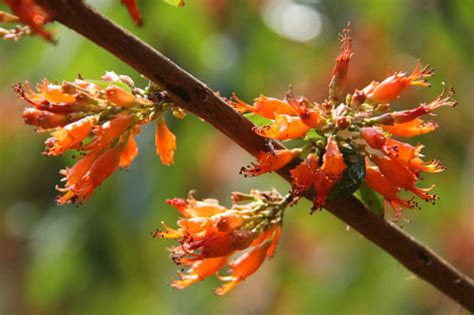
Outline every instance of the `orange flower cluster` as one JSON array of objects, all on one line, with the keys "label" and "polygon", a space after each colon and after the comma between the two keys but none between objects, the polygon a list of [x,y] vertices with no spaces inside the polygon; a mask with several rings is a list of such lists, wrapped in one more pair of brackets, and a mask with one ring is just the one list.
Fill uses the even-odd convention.
[{"label": "orange flower cluster", "polygon": [[[198,201],[191,195],[185,200],[176,198],[166,201],[181,213],[182,217],[178,222],[179,229],[173,229],[162,223],[165,230],[158,230],[153,233],[153,237],[179,239],[180,245],[170,249],[173,260],[176,264],[186,266],[188,270],[179,273],[179,279],[171,282],[171,286],[177,289],[183,289],[194,283],[201,281],[215,274],[225,283],[214,291],[218,295],[222,295],[228,292],[258,269],[267,257],[273,257],[280,236],[283,213],[290,201],[283,198],[277,191],[263,192],[252,190],[250,194],[234,193],[232,197],[233,206],[229,209],[219,205],[218,200],[210,199]],[[229,274],[225,276],[218,275],[219,271],[225,267],[229,268]]]},{"label": "orange flower cluster", "polygon": [[[412,73],[398,72],[391,74],[381,82],[374,81],[365,87],[344,97],[344,90],[349,68],[349,62],[353,54],[349,29],[345,28],[341,36],[341,52],[337,57],[329,87],[329,97],[321,103],[313,102],[302,96],[296,98],[290,90],[283,100],[264,96],[256,98],[253,105],[247,104],[234,95],[230,104],[241,113],[252,113],[267,119],[271,123],[254,128],[257,135],[274,140],[287,140],[302,139],[306,141],[304,149],[280,150],[273,150],[262,152],[257,156],[257,163],[253,163],[246,168],[242,168],[241,173],[255,176],[280,169],[299,156],[303,158],[302,162],[291,171],[293,196],[297,197],[311,188],[315,193],[313,210],[322,207],[335,191],[342,189],[338,185],[348,185],[346,178],[354,182],[351,158],[359,156],[362,163],[362,174],[368,185],[385,199],[385,208],[392,206],[396,218],[400,217],[402,208],[413,208],[417,204],[411,200],[401,199],[398,194],[402,188],[427,201],[434,201],[437,197],[429,193],[433,187],[423,189],[417,186],[421,172],[441,172],[444,168],[438,160],[424,161],[420,152],[424,145],[418,144],[414,147],[393,137],[412,137],[431,132],[439,126],[434,122],[422,120],[421,115],[431,115],[436,108],[456,105],[452,99],[453,91],[444,92],[430,103],[422,104],[415,108],[401,111],[391,111],[388,103],[396,99],[410,86],[430,86],[426,79],[434,74],[428,66],[422,67],[419,62]],[[347,193],[353,193],[357,188],[353,184]]]},{"label": "orange flower cluster", "polygon": [[129,77],[109,72],[103,77],[104,81],[90,81],[79,78],[73,82],[64,81],[60,84],[53,84],[46,80],[37,85],[37,90],[33,92],[28,83],[15,85],[15,89],[19,96],[33,106],[24,110],[23,117],[26,124],[37,126],[39,132],[50,132],[52,136],[45,141],[46,149],[44,154],[48,156],[59,156],[70,150],[78,150],[80,158],[75,165],[60,172],[64,177],[65,187],[56,189],[65,193],[56,200],[60,204],[83,202],[87,200],[98,186],[119,168],[128,168],[138,154],[138,149],[135,138],[140,132],[142,125],[156,121],[156,150],[164,165],[172,165],[174,152],[176,148],[176,138],[169,130],[163,117],[164,110],[176,109],[165,92],[160,91],[152,84],[145,90],[137,88]]},{"label": "orange flower cluster", "polygon": [[[54,16],[46,8],[42,6],[35,0],[4,0],[5,3],[10,6],[11,10],[17,16],[13,16],[4,12],[0,11],[0,23],[15,23],[20,22],[27,26],[27,28],[21,27],[14,28],[13,30],[7,30],[0,28],[0,35],[4,39],[13,39],[18,40],[22,35],[30,33],[30,30],[39,35],[48,41],[54,42],[52,34],[44,29],[44,25],[54,20]],[[126,6],[129,13],[136,25],[141,26],[142,24],[142,18],[136,3],[136,0],[121,0],[121,3]]]}]

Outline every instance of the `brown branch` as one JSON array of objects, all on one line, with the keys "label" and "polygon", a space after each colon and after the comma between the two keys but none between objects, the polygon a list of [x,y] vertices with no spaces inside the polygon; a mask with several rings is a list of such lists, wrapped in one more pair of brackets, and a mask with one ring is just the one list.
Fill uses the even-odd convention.
[{"label": "brown branch", "polygon": [[[168,91],[178,105],[208,122],[253,155],[268,150],[265,140],[254,133],[250,122],[235,111],[203,83],[182,69],[166,57],[133,35],[112,22],[80,0],[42,0],[43,4],[49,8],[58,21],[99,45]],[[378,217],[367,209],[353,196],[331,202],[326,205],[327,210],[352,227],[396,259],[420,278],[424,279],[470,311],[474,311],[474,282],[428,248],[417,241],[394,225]],[[278,173],[290,182],[289,166]],[[275,143],[275,147],[280,148],[281,144]]]}]

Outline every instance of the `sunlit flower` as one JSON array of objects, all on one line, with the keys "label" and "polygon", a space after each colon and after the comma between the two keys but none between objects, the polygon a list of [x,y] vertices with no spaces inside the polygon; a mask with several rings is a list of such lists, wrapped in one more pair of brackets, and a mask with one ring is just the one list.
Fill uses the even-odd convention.
[{"label": "sunlit flower", "polygon": [[249,166],[241,168],[240,173],[246,176],[257,176],[266,173],[278,170],[283,167],[297,157],[301,153],[301,149],[294,149],[290,150],[277,150],[273,152],[260,152],[257,157],[257,163],[251,163]]},{"label": "sunlit flower", "polygon": [[284,140],[300,138],[305,136],[310,129],[311,128],[302,121],[301,117],[297,116],[291,116],[277,113],[275,116],[275,121],[270,125],[265,125],[259,128],[255,128],[255,132],[262,137],[270,138],[278,140]]},{"label": "sunlit flower", "polygon": [[19,20],[28,26],[32,30],[39,35],[45,39],[49,41],[53,41],[52,34],[44,29],[44,24],[48,23],[53,19],[50,13],[41,6],[37,4],[36,0],[5,0],[5,3],[10,6],[13,13],[18,16]]},{"label": "sunlit flower", "polygon": [[156,134],[155,138],[156,148],[156,152],[160,157],[163,164],[169,165],[174,163],[174,152],[176,149],[176,138],[172,132],[168,128],[165,121],[161,115],[157,121]]},{"label": "sunlit flower", "polygon": [[343,94],[347,77],[349,66],[349,62],[352,56],[352,40],[350,36],[350,31],[349,26],[342,31],[340,40],[341,44],[341,50],[340,54],[336,58],[336,63],[334,67],[332,72],[332,76],[331,80],[329,84],[329,96],[336,100],[341,100],[344,95]]},{"label": "sunlit flower", "polygon": [[380,172],[377,168],[373,166],[367,165],[365,179],[369,187],[378,193],[383,196],[384,200],[385,209],[386,213],[389,205],[394,211],[395,219],[398,219],[401,215],[403,208],[411,209],[414,206],[408,201],[400,198],[398,195],[400,188],[396,186]]},{"label": "sunlit flower", "polygon": [[[321,102],[311,101],[303,96],[295,97],[291,88],[283,100],[266,97],[259,97],[253,106],[247,105],[234,96],[233,106],[242,112],[250,111],[272,121],[258,124],[254,129],[256,134],[269,139],[284,141],[293,141],[291,147],[300,147],[302,151],[290,159],[289,150],[257,154],[257,162],[241,170],[241,174],[255,176],[297,164],[297,166],[284,171],[289,171],[292,178],[292,195],[296,199],[308,190],[314,196],[313,210],[323,207],[327,200],[336,199],[354,193],[365,179],[369,186],[384,197],[386,205],[394,209],[396,219],[400,217],[402,209],[415,207],[416,201],[407,201],[398,197],[399,191],[403,189],[428,202],[436,200],[437,196],[430,193],[434,187],[420,188],[422,172],[438,173],[446,168],[437,160],[426,160],[421,153],[423,146],[420,142],[415,145],[400,141],[396,137],[410,138],[435,131],[439,127],[436,122],[423,119],[424,114],[434,116],[434,111],[442,107],[453,107],[457,104],[452,98],[454,91],[443,87],[443,91],[433,101],[421,104],[411,109],[392,111],[389,102],[397,99],[409,86],[429,86],[427,79],[433,75],[433,71],[419,62],[411,74],[400,72],[393,73],[381,82],[373,81],[365,87],[357,89],[351,94],[345,91],[345,83],[348,75],[349,63],[353,55],[349,28],[345,28],[340,36],[341,48],[336,60],[329,86],[329,96]],[[289,164],[298,155],[303,161]],[[364,169],[364,159],[368,163]]]},{"label": "sunlit flower", "polygon": [[233,93],[233,101],[229,103],[241,113],[251,112],[259,115],[266,118],[271,119],[275,119],[275,114],[290,115],[296,115],[296,111],[288,102],[274,98],[268,97],[262,95],[255,99],[252,106],[247,104],[241,100]]},{"label": "sunlit flower", "polygon": [[25,123],[36,126],[39,132],[51,132],[51,137],[46,140],[45,155],[52,156],[61,155],[74,149],[79,159],[74,167],[60,171],[66,183],[63,188],[57,188],[64,194],[57,199],[60,204],[80,202],[86,201],[98,186],[114,173],[116,169],[129,167],[138,154],[138,148],[135,138],[140,132],[142,125],[157,121],[157,152],[165,165],[173,163],[173,155],[176,148],[176,140],[173,134],[169,131],[163,118],[163,112],[169,109],[175,111],[177,107],[173,105],[166,93],[154,87],[148,92],[135,87],[133,82],[129,77],[107,72],[102,82],[78,79],[73,82],[50,83],[47,79],[37,85],[35,92],[27,83],[23,85],[19,84],[14,87],[19,97],[28,102],[33,107],[26,108],[23,113]]},{"label": "sunlit flower", "polygon": [[398,98],[403,91],[410,86],[427,86],[431,85],[425,79],[432,76],[434,72],[428,66],[422,67],[420,62],[418,63],[413,71],[410,75],[404,72],[398,72],[391,75],[383,81],[379,83],[374,82],[365,88],[363,90],[367,97],[367,101],[373,103],[387,103]]},{"label": "sunlit flower", "polygon": [[220,206],[216,200],[208,199],[197,202],[191,194],[187,200],[175,198],[167,202],[174,207],[184,216],[177,221],[178,229],[173,229],[163,223],[164,230],[158,230],[152,234],[156,237],[179,239],[180,245],[170,249],[173,261],[179,265],[185,266],[188,270],[178,273],[179,279],[171,281],[171,286],[177,289],[183,289],[194,283],[216,274],[227,266],[231,272],[228,276],[218,275],[218,279],[226,282],[214,292],[219,295],[225,294],[256,271],[267,257],[272,257],[280,237],[283,212],[290,201],[281,197],[276,191],[264,192],[254,190],[249,194],[233,193],[233,204],[230,209]]}]

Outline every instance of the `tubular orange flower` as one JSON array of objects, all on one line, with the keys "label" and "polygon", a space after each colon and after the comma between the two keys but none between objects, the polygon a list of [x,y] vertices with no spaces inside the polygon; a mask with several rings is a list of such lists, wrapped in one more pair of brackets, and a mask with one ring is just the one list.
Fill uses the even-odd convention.
[{"label": "tubular orange flower", "polygon": [[386,138],[383,133],[379,128],[375,127],[364,127],[366,128],[361,128],[360,131],[362,136],[366,141],[369,146],[375,149],[381,149],[386,142]]},{"label": "tubular orange flower", "polygon": [[133,106],[136,102],[135,103],[135,98],[132,94],[117,86],[111,85],[105,89],[105,91],[106,97],[108,101],[118,106],[128,107]]},{"label": "tubular orange flower", "polygon": [[284,140],[300,138],[305,136],[310,129],[310,126],[306,125],[299,116],[292,116],[276,113],[275,116],[275,121],[270,125],[266,125],[259,128],[255,128],[255,133],[263,137],[275,139],[280,140]]},{"label": "tubular orange flower", "polygon": [[367,94],[367,101],[374,103],[387,103],[398,98],[405,89],[410,86],[427,86],[431,85],[426,80],[426,78],[432,76],[434,72],[428,67],[430,66],[421,67],[421,63],[418,63],[413,71],[410,75],[403,72],[396,73],[386,78],[385,80],[378,84],[374,84],[371,86],[364,89]]},{"label": "tubular orange flower", "polygon": [[[46,79],[37,85],[36,91],[31,90],[28,83],[15,85],[14,89],[18,96],[33,106],[24,110],[23,115],[25,123],[39,127],[38,131],[49,131],[51,136],[46,142],[46,155],[60,155],[69,150],[77,150],[82,157],[78,162],[78,166],[61,172],[66,178],[66,187],[58,189],[66,193],[57,200],[61,204],[87,200],[95,189],[99,185],[118,168],[128,168],[139,153],[135,138],[140,132],[140,126],[158,120],[158,134],[157,145],[160,156],[166,165],[172,163],[176,142],[174,135],[168,130],[162,116],[165,110],[177,109],[167,93],[152,85],[145,91],[134,86],[133,80],[129,77],[109,72],[104,77],[105,81],[93,83],[81,78],[72,82],[64,81],[60,84],[52,84]],[[103,174],[100,170],[92,171],[96,164],[107,163],[102,161],[108,161]],[[130,87],[130,92],[117,86],[118,81]]]},{"label": "tubular orange flower", "polygon": [[134,138],[133,134],[130,134],[123,150],[120,156],[119,167],[122,168],[128,168],[137,156],[139,152],[137,144]]},{"label": "tubular orange flower", "polygon": [[164,165],[170,165],[174,163],[174,152],[176,149],[176,137],[168,128],[165,121],[161,115],[157,120],[156,134],[155,139],[156,148],[156,152],[160,157],[161,160]]},{"label": "tubular orange flower", "polygon": [[94,132],[95,139],[82,147],[86,150],[103,148],[113,143],[117,138],[123,134],[132,127],[135,118],[130,115],[122,114],[118,115],[112,119],[97,127]]},{"label": "tubular orange flower", "polygon": [[306,98],[302,96],[297,98],[294,97],[291,90],[287,93],[286,98],[287,102],[293,107],[296,112],[300,117],[303,123],[312,128],[317,128],[321,127],[325,124],[325,120],[322,116],[316,109],[314,105]]},{"label": "tubular orange flower", "polygon": [[57,199],[58,204],[74,203],[78,202],[82,203],[88,200],[96,188],[105,180],[115,172],[119,165],[120,160],[120,156],[124,148],[123,145],[119,145],[102,153],[97,154],[93,153],[82,158],[85,159],[78,169],[71,172],[64,172],[67,180],[66,187],[57,189],[65,194]]},{"label": "tubular orange flower", "polygon": [[18,16],[21,21],[22,22],[27,25],[36,33],[45,39],[49,41],[54,41],[51,33],[47,31],[43,28],[44,24],[48,23],[53,19],[49,12],[45,11],[45,9],[38,5],[35,0],[5,0],[6,4],[9,5],[14,14]]},{"label": "tubular orange flower", "polygon": [[269,119],[275,119],[275,114],[280,114],[293,116],[297,114],[294,109],[288,102],[274,98],[268,97],[261,95],[254,100],[253,106],[247,104],[238,98],[234,92],[232,95],[234,101],[232,101],[229,103],[241,113],[252,112],[259,115]]},{"label": "tubular orange flower", "polygon": [[62,127],[68,124],[68,119],[66,115],[53,113],[47,111],[39,110],[35,108],[26,108],[23,112],[23,119],[25,123],[29,125],[33,125],[39,127],[43,129],[49,129],[57,127]]},{"label": "tubular orange flower", "polygon": [[438,123],[431,121],[426,122],[418,118],[404,123],[396,123],[392,125],[381,125],[382,128],[393,135],[403,137],[412,137],[432,132],[438,127]]},{"label": "tubular orange flower", "polygon": [[296,167],[290,171],[292,178],[293,194],[298,195],[312,187],[315,177],[319,169],[319,157],[315,154],[310,154],[305,160]]},{"label": "tubular orange flower", "polygon": [[388,179],[374,167],[366,164],[366,172],[365,179],[369,187],[384,197],[385,203],[385,212],[387,212],[387,205],[389,205],[393,208],[395,216],[395,220],[399,218],[404,207],[409,209],[413,208],[409,201],[403,200],[397,195],[400,189],[392,184],[392,182]]},{"label": "tubular orange flower", "polygon": [[340,100],[343,96],[343,92],[345,87],[349,65],[350,60],[352,56],[352,40],[350,36],[350,30],[348,26],[347,28],[343,29],[340,40],[341,44],[341,52],[336,58],[336,63],[334,67],[332,72],[332,76],[331,80],[329,84],[329,96],[336,100]]},{"label": "tubular orange flower", "polygon": [[97,122],[97,117],[91,116],[69,124],[62,128],[58,129],[52,133],[52,137],[46,140],[46,144],[47,148],[45,154],[49,156],[57,156],[62,154],[68,150],[72,148],[77,149],[84,139],[89,136]]},{"label": "tubular orange flower", "polygon": [[[186,200],[176,198],[167,201],[185,216],[178,220],[178,229],[174,230],[163,224],[165,231],[158,230],[152,235],[164,238],[178,238],[180,245],[170,249],[174,262],[188,267],[187,272],[179,272],[179,279],[171,282],[173,288],[182,289],[215,274],[227,265],[233,271],[230,276],[217,278],[230,282],[217,289],[218,294],[225,294],[247,277],[254,273],[267,257],[271,257],[274,253],[280,237],[283,212],[290,202],[289,198],[283,199],[276,191],[264,192],[253,190],[250,194],[234,193],[232,206],[229,210],[218,205],[217,201],[209,199],[203,201],[207,208],[215,211],[194,211],[198,202],[191,196]],[[250,249],[233,261],[227,264],[230,257],[246,249]]]},{"label": "tubular orange flower", "polygon": [[313,210],[323,206],[331,189],[334,185],[341,177],[343,172],[347,167],[344,162],[343,156],[334,137],[329,137],[326,147],[326,151],[323,157],[323,162],[314,179],[314,187],[316,191],[316,196],[314,201]]},{"label": "tubular orange flower", "polygon": [[183,289],[194,283],[201,281],[217,273],[221,269],[225,266],[230,256],[222,256],[224,257],[211,258],[203,260],[199,260],[194,262],[186,273],[179,273],[180,279],[178,280],[174,280],[170,283],[172,287],[178,289]]},{"label": "tubular orange flower", "polygon": [[391,138],[387,138],[387,140],[382,149],[384,153],[393,159],[413,170],[418,171],[424,171],[433,173],[437,173],[442,171],[446,168],[437,160],[433,160],[426,162],[421,159],[421,151],[424,146],[420,144],[416,145],[415,147],[409,144],[398,141]]},{"label": "tubular orange flower", "polygon": [[291,150],[277,150],[273,152],[260,152],[257,157],[257,163],[252,162],[249,166],[241,168],[240,173],[246,176],[258,176],[265,173],[279,170],[281,168],[290,162],[295,158],[302,152],[301,149],[293,149]]},{"label": "tubular orange flower", "polygon": [[436,199],[436,196],[427,193],[435,187],[433,186],[427,189],[422,189],[414,186],[417,180],[418,180],[418,176],[412,171],[410,169],[387,157],[380,157],[375,155],[370,158],[379,168],[383,175],[395,185],[413,192],[421,198],[427,201],[431,201]]},{"label": "tubular orange flower", "polygon": [[269,249],[272,242],[270,241],[265,241],[265,242],[255,247],[250,251],[242,255],[238,259],[231,263],[232,273],[230,276],[224,277],[219,277],[220,280],[228,282],[215,290],[215,294],[219,295],[223,295],[227,293],[235,287],[239,283],[244,280],[249,276],[253,274],[262,264],[267,256],[267,252]]}]

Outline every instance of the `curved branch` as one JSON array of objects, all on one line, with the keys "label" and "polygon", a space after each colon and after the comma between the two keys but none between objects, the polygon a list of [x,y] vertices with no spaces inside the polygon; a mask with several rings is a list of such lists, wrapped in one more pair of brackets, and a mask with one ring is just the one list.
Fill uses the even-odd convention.
[{"label": "curved branch", "polygon": [[[254,156],[260,151],[268,151],[266,140],[256,135],[252,130],[253,124],[239,114],[204,84],[147,44],[109,20],[80,0],[40,0],[51,11],[58,21],[99,45],[169,92],[176,104],[203,119],[219,130]],[[325,208],[391,255],[407,268],[419,277],[425,280],[470,311],[474,311],[474,281],[459,271],[431,250],[394,225],[378,217],[362,205],[354,196],[327,203]],[[278,173],[288,181],[291,181],[289,171],[294,164],[288,166]],[[275,143],[275,148],[281,148],[281,144]],[[311,193],[305,197],[312,199]]]}]

